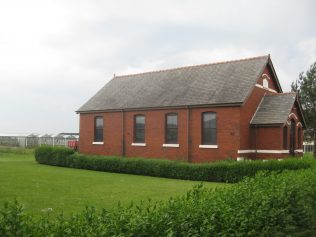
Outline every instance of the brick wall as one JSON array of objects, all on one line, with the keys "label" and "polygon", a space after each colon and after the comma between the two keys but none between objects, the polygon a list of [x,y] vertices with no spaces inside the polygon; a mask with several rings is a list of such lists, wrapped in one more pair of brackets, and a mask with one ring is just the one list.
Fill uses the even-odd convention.
[{"label": "brick wall", "polygon": [[[240,115],[239,107],[224,107],[220,108],[207,108],[189,109],[158,110],[130,112],[124,112],[124,141],[125,145],[123,149],[123,112],[84,114],[80,114],[80,134],[79,149],[81,153],[91,154],[114,155],[123,155],[124,149],[126,157],[138,157],[159,158],[175,160],[182,160],[192,162],[206,162],[229,158],[236,158],[239,145],[239,127]],[[217,134],[218,148],[198,148],[201,143],[201,116],[203,112],[211,112],[217,112]],[[165,140],[165,116],[169,113],[174,113],[178,114],[178,139],[179,147],[163,147]],[[145,115],[146,120],[145,125],[145,140],[146,146],[133,146],[134,116],[138,114]],[[92,145],[94,136],[94,120],[95,116],[102,116],[104,119],[104,144],[100,145]],[[189,122],[190,137],[188,137],[188,118]]]},{"label": "brick wall", "polygon": [[[84,114],[80,114],[80,131],[79,148],[81,153],[88,154],[109,155],[120,156],[122,153],[122,123],[121,116],[122,116],[120,112],[115,112],[113,113],[104,113]],[[97,116],[102,116],[104,120],[104,129],[103,133],[104,141],[103,139],[104,144],[102,145],[99,144],[97,145],[92,144],[94,140],[94,118]]]},{"label": "brick wall", "polygon": [[[251,93],[241,108],[240,132],[241,134],[240,146],[240,150],[244,150],[251,149],[253,148],[252,144],[252,139],[253,139],[250,135],[250,122],[258,107],[261,101],[263,96],[266,94],[274,94],[274,93],[265,89],[257,87],[254,87],[253,91]],[[275,89],[276,90],[275,80],[273,76],[273,75],[268,67],[267,66],[264,70],[262,75],[266,75],[270,78],[269,83],[269,88]],[[261,76],[257,82],[258,84],[262,85],[263,78],[266,78]]]},{"label": "brick wall", "polygon": [[[173,110],[155,110],[147,111],[129,112],[125,112],[125,137],[126,157],[139,157],[162,158],[167,158],[173,160],[187,160],[187,109],[175,109]],[[169,113],[176,113],[178,116],[178,139],[179,147],[162,147],[165,142],[165,116]],[[134,116],[138,114],[145,115],[145,141],[146,145],[145,147],[137,146],[132,146],[133,140]]]},{"label": "brick wall", "polygon": [[256,131],[256,148],[259,150],[283,150],[283,138],[282,127],[257,127],[259,128],[254,128]]},{"label": "brick wall", "polygon": [[[190,144],[190,155],[193,159],[193,162],[203,162],[221,160],[229,158],[237,158],[237,151],[239,147],[240,135],[239,125],[240,117],[240,107],[223,107],[221,108],[208,108],[192,109],[191,113],[190,124],[191,143]],[[217,140],[218,148],[213,148],[209,149],[199,148],[199,145],[201,145],[201,116],[203,112],[217,112]]]}]

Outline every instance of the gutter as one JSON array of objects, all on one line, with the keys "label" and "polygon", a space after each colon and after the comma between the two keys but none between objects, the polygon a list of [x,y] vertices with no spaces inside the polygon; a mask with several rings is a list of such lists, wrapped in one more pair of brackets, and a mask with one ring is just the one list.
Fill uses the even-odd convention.
[{"label": "gutter", "polygon": [[190,139],[190,109],[191,108],[187,107],[187,160],[190,164],[191,160],[190,162],[190,142],[191,144]]},{"label": "gutter", "polygon": [[283,126],[283,123],[272,123],[268,124],[250,124],[251,127],[278,127]]},{"label": "gutter", "polygon": [[89,110],[85,110],[79,111],[81,110],[74,111],[78,114],[96,113],[101,112],[119,112],[126,111],[124,112],[131,111],[138,111],[157,110],[176,109],[198,108],[206,108],[225,107],[240,107],[242,104],[242,102],[234,102],[232,103],[210,104],[194,105],[174,106],[151,107],[134,108],[116,109],[111,109]]}]

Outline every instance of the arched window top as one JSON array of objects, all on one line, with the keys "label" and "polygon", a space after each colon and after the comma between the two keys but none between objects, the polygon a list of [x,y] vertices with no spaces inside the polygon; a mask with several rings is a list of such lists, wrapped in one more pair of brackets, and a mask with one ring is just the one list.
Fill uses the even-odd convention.
[{"label": "arched window top", "polygon": [[262,78],[267,78],[265,79],[271,80],[269,76],[266,74],[262,74]]},{"label": "arched window top", "polygon": [[296,119],[297,120],[298,119],[296,115],[294,113],[290,113],[288,117],[288,118],[292,119]]},{"label": "arched window top", "polygon": [[205,122],[206,127],[211,128],[215,128],[216,126],[216,112],[204,112],[202,113],[203,119],[204,124]]},{"label": "arched window top", "polygon": [[141,114],[136,114],[135,116],[135,120],[142,122],[146,121],[145,120],[145,115]]},{"label": "arched window top", "polygon": [[177,120],[178,115],[175,113],[170,113],[166,114],[166,121],[167,125],[171,126],[169,127],[173,127],[177,126],[178,121]]},{"label": "arched window top", "polygon": [[166,116],[171,115],[177,115],[177,113],[175,112],[169,112],[171,113],[166,113]]}]

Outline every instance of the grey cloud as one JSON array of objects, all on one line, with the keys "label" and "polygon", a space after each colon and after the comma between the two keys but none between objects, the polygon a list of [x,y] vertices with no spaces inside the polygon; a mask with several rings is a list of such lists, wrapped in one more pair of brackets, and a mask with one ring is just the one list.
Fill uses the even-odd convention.
[{"label": "grey cloud", "polygon": [[78,117],[74,112],[112,77],[114,73],[121,74],[233,59],[270,53],[284,91],[290,90],[290,83],[297,78],[300,72],[307,69],[312,62],[316,60],[316,32],[314,24],[314,13],[316,2],[311,0],[293,1],[253,1],[249,0],[227,1],[195,1],[191,0],[181,1],[147,1],[143,0],[133,1],[56,1],[48,3],[36,0],[20,2],[18,10],[12,2],[0,3],[0,86],[1,113],[0,132],[45,132],[56,133],[62,131],[78,131]]}]

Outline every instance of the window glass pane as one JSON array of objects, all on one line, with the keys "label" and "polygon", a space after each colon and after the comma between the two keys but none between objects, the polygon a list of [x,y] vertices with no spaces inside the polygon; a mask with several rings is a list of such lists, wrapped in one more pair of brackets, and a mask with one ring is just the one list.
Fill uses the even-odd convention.
[{"label": "window glass pane", "polygon": [[138,129],[144,129],[145,128],[145,124],[140,124],[136,123],[135,128]]},{"label": "window glass pane", "polygon": [[145,117],[141,115],[137,115],[139,116],[136,116],[136,124],[143,124],[144,126],[145,122]]},{"label": "window glass pane", "polygon": [[145,141],[145,116],[141,115],[137,115],[135,118],[135,122],[134,129],[135,129],[134,134],[134,142],[139,143],[144,143]]},{"label": "window glass pane", "polygon": [[168,129],[167,132],[166,139],[166,143],[169,144],[177,144],[178,142],[178,130],[176,129]]},{"label": "window glass pane", "polygon": [[216,114],[214,113],[204,113],[203,116],[203,124],[204,128],[216,128]]},{"label": "window glass pane", "polygon": [[203,144],[206,145],[215,145],[217,144],[216,139],[216,129],[204,129],[203,136]]},{"label": "window glass pane", "polygon": [[167,127],[170,128],[177,128],[177,115],[167,115]]},{"label": "window glass pane", "polygon": [[101,117],[96,117],[95,124],[96,127],[98,128],[102,128],[103,126],[103,118]]},{"label": "window glass pane", "polygon": [[212,128],[210,132],[210,144],[214,145],[217,144],[216,137],[216,129],[214,129]]},{"label": "window glass pane", "polygon": [[94,136],[94,141],[98,142],[102,142],[103,140],[103,117],[96,117],[95,119]]},{"label": "window glass pane", "polygon": [[216,120],[216,113],[210,112],[208,113],[203,113],[202,116],[202,144],[207,145],[216,145],[217,143],[217,139]]},{"label": "window glass pane", "polygon": [[136,130],[135,137],[135,142],[141,143],[144,142],[144,130]]},{"label": "window glass pane", "polygon": [[166,120],[166,143],[169,144],[177,144],[178,142],[178,125],[177,114],[168,114]]},{"label": "window glass pane", "polygon": [[103,130],[101,129],[96,129],[95,132],[95,141],[98,142],[103,141]]}]

